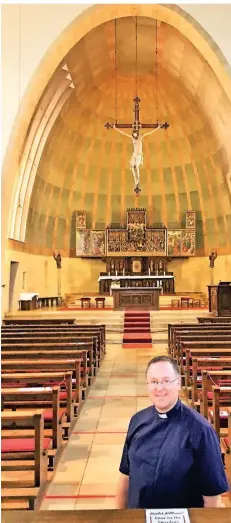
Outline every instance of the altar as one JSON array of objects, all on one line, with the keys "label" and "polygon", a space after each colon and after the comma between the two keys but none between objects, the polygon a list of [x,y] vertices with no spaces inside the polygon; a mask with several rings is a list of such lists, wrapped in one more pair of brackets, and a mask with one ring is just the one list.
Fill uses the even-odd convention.
[{"label": "altar", "polygon": [[132,287],[122,288],[114,285],[112,286],[113,306],[114,310],[136,309],[147,310],[159,310],[159,295],[161,291],[161,287],[152,288],[142,287],[138,288],[136,287]]},{"label": "altar", "polygon": [[111,289],[112,285],[116,283],[121,288],[133,288],[137,289],[142,288],[152,289],[161,287],[161,293],[174,293],[174,275],[166,274],[161,274],[159,275],[126,275],[116,275],[118,276],[110,275],[100,275],[98,279],[99,285],[99,294],[111,294]]}]

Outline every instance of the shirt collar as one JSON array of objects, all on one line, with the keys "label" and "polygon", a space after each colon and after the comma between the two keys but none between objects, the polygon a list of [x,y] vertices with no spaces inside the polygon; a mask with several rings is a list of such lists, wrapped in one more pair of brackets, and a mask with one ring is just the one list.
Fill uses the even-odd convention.
[{"label": "shirt collar", "polygon": [[155,411],[158,416],[159,417],[165,419],[167,418],[170,419],[174,418],[180,411],[181,409],[181,402],[178,398],[178,400],[174,407],[167,412],[165,413],[159,413],[156,408],[157,407],[154,407]]}]

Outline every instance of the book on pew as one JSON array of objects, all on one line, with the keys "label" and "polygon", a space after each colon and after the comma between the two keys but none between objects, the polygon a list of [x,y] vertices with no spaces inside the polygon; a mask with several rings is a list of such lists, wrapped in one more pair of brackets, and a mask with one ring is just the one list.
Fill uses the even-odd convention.
[{"label": "book on pew", "polygon": [[190,523],[189,515],[187,509],[155,509],[151,510],[146,510],[146,523]]}]

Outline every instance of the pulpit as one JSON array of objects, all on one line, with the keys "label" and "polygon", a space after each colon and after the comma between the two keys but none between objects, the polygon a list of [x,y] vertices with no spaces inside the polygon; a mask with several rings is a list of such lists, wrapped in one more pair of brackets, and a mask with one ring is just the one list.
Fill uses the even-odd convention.
[{"label": "pulpit", "polygon": [[231,316],[231,282],[221,282],[217,285],[208,285],[209,299],[209,311],[216,316]]}]

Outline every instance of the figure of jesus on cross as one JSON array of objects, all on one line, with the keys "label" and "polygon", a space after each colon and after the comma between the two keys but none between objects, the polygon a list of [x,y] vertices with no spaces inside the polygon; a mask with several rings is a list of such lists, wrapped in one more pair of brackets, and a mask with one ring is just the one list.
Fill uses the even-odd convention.
[{"label": "figure of jesus on cross", "polygon": [[[135,185],[134,191],[139,195],[141,191],[140,186],[140,173],[139,171],[140,165],[143,165],[143,157],[142,142],[143,138],[156,132],[161,128],[167,129],[170,125],[166,122],[163,124],[156,123],[154,124],[144,124],[140,123],[139,118],[139,104],[141,100],[136,96],[133,101],[134,105],[135,120],[133,124],[120,124],[116,123],[114,124],[106,123],[105,126],[108,129],[113,128],[122,134],[132,139],[133,147],[133,153],[130,162],[130,168],[133,174]],[[142,129],[153,129],[141,136],[139,131]],[[133,130],[131,135],[123,131],[122,129],[127,129],[129,128]]]}]

